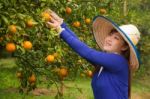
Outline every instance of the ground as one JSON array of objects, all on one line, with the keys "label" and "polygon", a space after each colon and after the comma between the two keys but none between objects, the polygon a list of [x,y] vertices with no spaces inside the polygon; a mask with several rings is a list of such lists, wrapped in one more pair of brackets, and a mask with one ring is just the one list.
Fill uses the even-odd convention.
[{"label": "ground", "polygon": [[[57,92],[55,86],[53,86],[47,89],[45,84],[42,84],[38,85],[38,88],[28,94],[29,95],[23,94],[18,93],[19,81],[16,77],[16,70],[17,68],[15,62],[14,64],[14,59],[10,58],[12,59],[0,59],[0,71],[1,69],[0,76],[0,99],[23,99],[21,98],[28,99],[54,99],[55,96]],[[64,99],[93,99],[92,89],[91,88],[90,83],[91,79],[89,78],[83,77],[79,77],[74,81],[67,81],[63,82],[65,83],[64,89],[65,91],[64,95]],[[150,80],[148,76],[145,76],[145,77],[133,79],[132,88],[132,99],[150,99],[150,83],[149,85]]]}]

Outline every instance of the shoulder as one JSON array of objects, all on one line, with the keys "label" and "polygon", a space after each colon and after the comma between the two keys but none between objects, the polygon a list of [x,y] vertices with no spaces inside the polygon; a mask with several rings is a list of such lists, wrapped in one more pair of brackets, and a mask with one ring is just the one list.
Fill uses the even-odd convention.
[{"label": "shoulder", "polygon": [[117,65],[118,68],[119,66],[119,70],[121,70],[128,69],[129,63],[128,65],[128,60],[122,55],[111,53],[110,52],[110,56],[113,57],[110,59],[114,59],[112,60],[117,61],[112,63],[112,64]]}]

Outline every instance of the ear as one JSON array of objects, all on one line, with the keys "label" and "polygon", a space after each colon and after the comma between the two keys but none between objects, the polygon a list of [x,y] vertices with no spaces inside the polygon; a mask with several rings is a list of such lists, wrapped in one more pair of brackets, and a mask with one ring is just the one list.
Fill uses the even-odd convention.
[{"label": "ear", "polygon": [[130,47],[126,45],[125,45],[123,47],[122,45],[121,51],[125,51]]}]

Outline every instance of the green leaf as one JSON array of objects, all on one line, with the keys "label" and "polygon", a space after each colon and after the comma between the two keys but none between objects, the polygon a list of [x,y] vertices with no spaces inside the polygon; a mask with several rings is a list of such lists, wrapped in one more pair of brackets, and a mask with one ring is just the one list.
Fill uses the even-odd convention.
[{"label": "green leaf", "polygon": [[1,17],[5,24],[8,25],[10,23],[8,19],[6,19],[8,18],[2,15],[1,16]]}]

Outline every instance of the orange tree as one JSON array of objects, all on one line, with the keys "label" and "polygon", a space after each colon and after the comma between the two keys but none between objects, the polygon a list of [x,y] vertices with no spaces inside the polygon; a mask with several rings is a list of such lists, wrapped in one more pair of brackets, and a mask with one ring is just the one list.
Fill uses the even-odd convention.
[{"label": "orange tree", "polygon": [[61,83],[63,86],[63,80],[68,79],[75,80],[76,77],[81,74],[81,76],[87,75],[88,77],[92,77],[91,67],[93,67],[75,53],[60,39],[58,35],[56,35],[55,30],[47,28],[46,22],[51,20],[51,17],[47,8],[53,10],[60,15],[71,29],[78,35],[80,40],[85,42],[90,46],[97,49],[98,47],[95,42],[92,35],[91,23],[94,16],[99,15],[109,16],[115,20],[119,23],[128,23],[131,19],[130,20],[131,14],[127,15],[122,12],[126,7],[121,7],[124,2],[120,1],[115,2],[112,0],[93,0],[89,1],[79,0],[55,0],[57,1],[49,0],[0,0],[0,43],[9,53],[13,53],[13,56],[16,57],[16,62],[18,66],[18,69],[16,74],[20,81],[20,92],[27,92],[37,87],[37,83],[43,82],[48,84],[48,86],[55,84],[60,94],[63,95],[63,91],[59,90],[57,83]]}]

